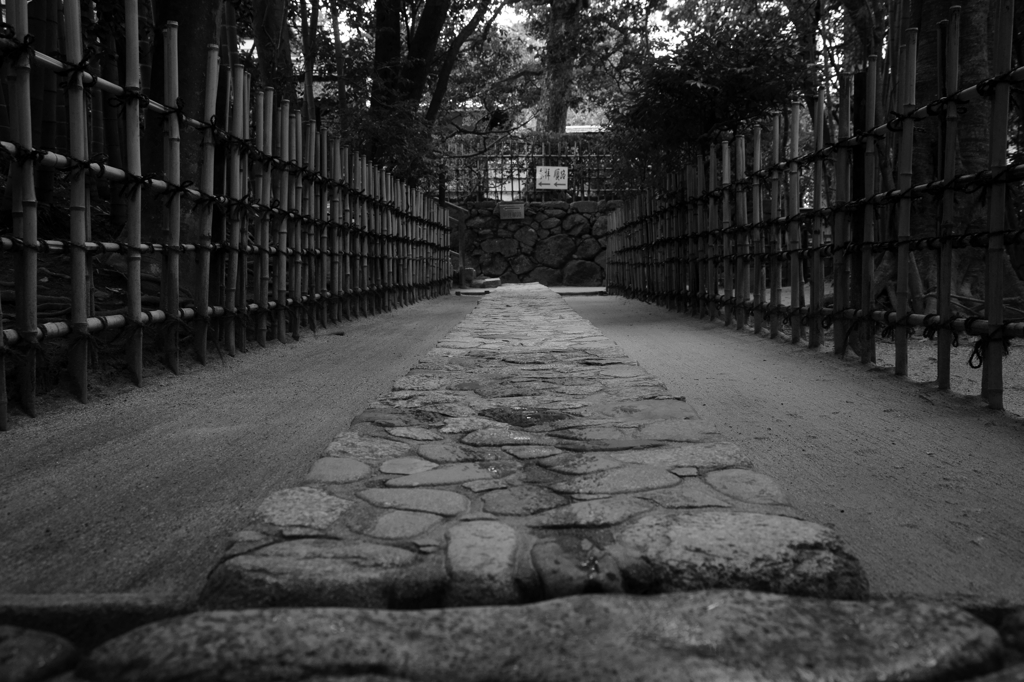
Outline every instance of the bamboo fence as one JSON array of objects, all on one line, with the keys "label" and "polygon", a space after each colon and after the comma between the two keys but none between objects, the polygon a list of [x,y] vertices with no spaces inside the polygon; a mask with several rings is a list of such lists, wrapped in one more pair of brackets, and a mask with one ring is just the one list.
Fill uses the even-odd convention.
[{"label": "bamboo fence", "polygon": [[[138,0],[126,0],[126,64],[124,85],[99,77],[89,71],[78,2],[64,2],[64,60],[34,51],[28,28],[28,0],[8,0],[0,46],[10,86],[9,113],[10,139],[0,140],[0,146],[11,158],[13,236],[0,238],[0,257],[15,260],[14,293],[1,299],[14,302],[14,326],[5,329],[0,315],[0,431],[8,428],[8,368],[16,379],[12,391],[25,414],[36,416],[37,367],[63,348],[74,394],[86,403],[91,352],[105,330],[120,330],[133,383],[142,384],[144,339],[149,335],[161,347],[164,363],[177,374],[180,367],[180,336],[190,334],[198,361],[206,363],[211,342],[231,355],[245,350],[250,338],[263,347],[269,338],[298,340],[301,327],[313,329],[353,317],[376,314],[448,292],[451,279],[447,212],[438,202],[395,178],[296,113],[269,88],[253,95],[249,76],[238,65],[227,72],[227,87],[222,87],[218,45],[207,46],[206,94],[200,118],[187,115],[178,97],[177,26],[171,21],[164,30],[166,57],[164,104],[144,96],[140,86]],[[31,83],[49,72],[66,77],[67,153],[33,147]],[[125,115],[125,168],[117,168],[89,155],[93,91],[118,99]],[[68,172],[70,225],[68,239],[40,239],[35,180],[37,167]],[[40,257],[56,254],[70,256],[71,309],[63,321],[40,322],[38,289]],[[123,242],[93,241],[88,182],[111,182],[127,195],[128,214]],[[125,310],[119,314],[97,315],[93,299],[94,257],[113,253],[122,255],[126,264]],[[145,108],[160,115],[164,121],[163,173],[143,176],[140,117]],[[181,126],[202,131],[202,172],[196,180],[181,179]],[[142,242],[143,192],[163,199],[163,239],[159,244]],[[144,254],[161,259],[159,305],[146,307],[142,292],[142,261]],[[191,201],[201,223],[197,244],[181,242],[182,200]],[[193,305],[181,305],[181,257],[196,259]],[[217,117],[219,91],[229,113],[222,126]],[[216,178],[223,178],[224,193],[215,193]]]},{"label": "bamboo fence", "polygon": [[[659,187],[635,195],[610,217],[608,288],[611,293],[638,298],[745,329],[777,338],[784,322],[790,326],[792,342],[819,348],[831,326],[835,353],[843,356],[853,341],[859,342],[862,362],[872,360],[877,330],[894,337],[896,376],[907,375],[908,339],[917,329],[938,341],[937,383],[940,390],[950,387],[950,349],[963,333],[975,340],[970,362],[982,368],[982,397],[992,408],[1003,409],[1003,360],[1011,339],[1024,337],[1024,319],[1005,316],[1004,285],[1008,246],[1024,243],[1024,229],[1007,229],[1007,184],[1024,179],[1024,164],[1007,165],[1008,107],[1011,86],[1024,80],[1024,68],[1011,69],[1013,0],[999,0],[993,26],[1000,27],[995,44],[995,76],[967,87],[959,87],[959,7],[939,27],[940,98],[922,106],[915,102],[917,30],[909,30],[899,55],[900,111],[882,124],[876,122],[877,59],[872,58],[862,77],[861,125],[853,132],[852,76],[844,74],[840,81],[836,143],[824,144],[824,93],[819,92],[812,108],[813,150],[800,156],[801,103],[775,116],[769,129],[755,127],[748,133],[720,136],[709,151],[682,172],[662,179]],[[986,105],[991,107],[988,168],[971,174],[956,174],[957,129],[961,107]],[[955,311],[951,282],[954,250],[984,248],[985,290],[983,310],[967,316]],[[941,121],[936,177],[917,185],[912,178],[915,124],[933,116]],[[933,294],[937,299],[936,313],[919,312],[912,307],[911,272],[916,266],[911,253],[927,249],[936,252],[938,291],[915,294],[916,303]],[[987,229],[969,230],[955,222],[954,198],[986,192]],[[896,261],[895,294],[889,307],[872,298],[877,254],[893,253]],[[914,204],[927,199],[940,205],[933,235],[911,235]],[[895,188],[879,192],[880,167],[887,137],[894,143],[898,163]],[[880,238],[883,211],[895,216],[894,238]],[[826,187],[825,163],[832,163],[832,188]],[[783,129],[789,130],[788,159],[783,141]],[[788,279],[788,303],[782,285]]]}]

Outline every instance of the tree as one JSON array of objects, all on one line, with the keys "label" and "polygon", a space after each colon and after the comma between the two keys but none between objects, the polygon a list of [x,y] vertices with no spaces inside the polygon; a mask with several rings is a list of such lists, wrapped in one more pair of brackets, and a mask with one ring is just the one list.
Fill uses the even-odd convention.
[{"label": "tree", "polygon": [[781,108],[801,89],[806,78],[806,65],[797,57],[800,38],[779,6],[736,3],[731,6],[689,5],[671,16],[679,31],[679,46],[668,55],[649,59],[610,111],[612,140],[622,159],[625,177],[643,177],[648,171],[665,172],[677,169],[685,160],[706,149],[714,134],[734,129]]},{"label": "tree", "polygon": [[540,128],[546,132],[564,133],[570,109],[603,108],[620,91],[620,87],[630,72],[652,55],[659,40],[653,36],[652,17],[664,10],[667,3],[663,0],[525,0],[518,6],[531,15],[529,26],[533,35],[543,40],[544,48],[541,58],[543,70],[543,94],[538,113]]}]

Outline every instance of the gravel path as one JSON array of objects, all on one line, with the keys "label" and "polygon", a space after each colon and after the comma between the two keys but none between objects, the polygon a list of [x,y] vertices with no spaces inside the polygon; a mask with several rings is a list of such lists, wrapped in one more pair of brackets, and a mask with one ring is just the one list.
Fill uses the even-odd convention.
[{"label": "gravel path", "polygon": [[[921,383],[934,371],[932,343],[911,342],[911,379],[896,379],[889,370],[864,368],[855,357],[842,362],[829,353],[770,341],[633,300],[603,297],[566,299],[574,309],[674,391],[685,396],[706,421],[755,453],[754,467],[782,482],[795,506],[813,519],[833,526],[867,570],[873,593],[911,593],[931,596],[958,593],[1024,603],[1024,496],[1021,492],[1024,433],[1020,348],[1010,355],[1007,382],[1007,414],[987,410],[978,399],[942,392]],[[967,348],[953,365],[962,372],[958,385],[969,390],[976,378],[966,369]],[[884,363],[887,349],[880,343],[879,360]]]},{"label": "gravel path", "polygon": [[448,295],[377,317],[348,322],[282,347],[276,343],[221,362],[215,356],[208,368],[189,368],[178,377],[154,369],[141,390],[125,385],[99,387],[91,404],[85,407],[65,398],[47,400],[35,421],[19,416],[0,440],[0,590],[12,592],[178,592],[198,589],[225,546],[228,536],[245,522],[262,499],[272,491],[295,484],[331,439],[466,316],[476,300]]}]

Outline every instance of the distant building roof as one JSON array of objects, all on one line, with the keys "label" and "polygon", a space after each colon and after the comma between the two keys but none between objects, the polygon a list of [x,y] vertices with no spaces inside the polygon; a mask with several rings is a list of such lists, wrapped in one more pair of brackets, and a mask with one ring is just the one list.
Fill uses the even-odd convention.
[{"label": "distant building roof", "polygon": [[566,134],[597,133],[603,131],[603,126],[592,124],[586,125],[566,125]]}]

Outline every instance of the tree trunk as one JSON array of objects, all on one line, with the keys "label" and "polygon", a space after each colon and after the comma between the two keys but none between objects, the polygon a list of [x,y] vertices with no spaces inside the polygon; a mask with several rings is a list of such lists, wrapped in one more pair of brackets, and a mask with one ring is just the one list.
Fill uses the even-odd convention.
[{"label": "tree trunk", "polygon": [[303,87],[303,116],[306,121],[317,120],[317,115],[313,84],[313,80],[317,49],[317,41],[319,22],[319,0],[312,0],[308,13],[305,1],[301,2],[301,17],[303,49],[304,72]]},{"label": "tree trunk", "polygon": [[286,0],[253,0],[253,24],[255,43],[259,57],[258,62],[259,74],[263,85],[273,87],[280,99],[295,100],[294,78],[291,57],[291,34],[287,21]]},{"label": "tree trunk", "polygon": [[335,53],[337,88],[337,108],[339,112],[344,112],[347,107],[346,78],[346,67],[345,52],[340,33],[340,19],[336,4],[331,3],[330,6]]},{"label": "tree trunk", "polygon": [[585,5],[584,0],[551,0],[546,50],[543,109],[540,121],[543,131],[555,133],[565,133],[567,114],[574,84],[575,63],[577,58],[580,18]]},{"label": "tree trunk", "polygon": [[397,100],[398,92],[398,77],[402,54],[400,0],[375,0],[374,73],[371,95],[371,110],[377,112],[391,108]]}]

